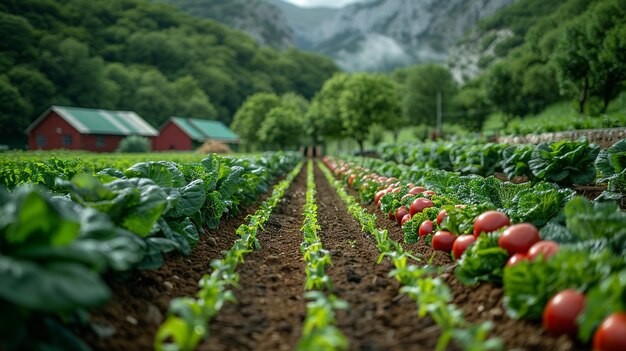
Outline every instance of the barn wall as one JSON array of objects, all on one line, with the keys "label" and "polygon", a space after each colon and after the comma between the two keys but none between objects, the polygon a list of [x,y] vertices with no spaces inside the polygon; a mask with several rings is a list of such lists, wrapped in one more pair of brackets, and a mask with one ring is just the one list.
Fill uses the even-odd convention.
[{"label": "barn wall", "polygon": [[[36,127],[31,130],[28,136],[28,143],[29,149],[34,150],[66,149],[75,150],[81,149],[82,135],[73,127],[63,119],[55,112],[51,111]],[[37,145],[37,136],[42,136],[46,139],[44,145],[40,146]],[[72,142],[70,145],[63,145],[64,136],[71,136]]]},{"label": "barn wall", "polygon": [[174,123],[170,121],[166,126],[161,129],[160,135],[156,137],[154,143],[153,143],[155,151],[182,150],[193,150],[193,144],[191,138],[186,134]]}]

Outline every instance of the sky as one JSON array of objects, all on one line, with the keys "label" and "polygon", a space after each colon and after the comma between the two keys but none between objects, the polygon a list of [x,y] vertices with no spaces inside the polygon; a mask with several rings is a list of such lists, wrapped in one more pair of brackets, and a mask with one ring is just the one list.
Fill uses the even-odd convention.
[{"label": "sky", "polygon": [[326,7],[341,7],[351,3],[362,2],[366,0],[284,0],[284,1],[303,7],[325,6]]}]

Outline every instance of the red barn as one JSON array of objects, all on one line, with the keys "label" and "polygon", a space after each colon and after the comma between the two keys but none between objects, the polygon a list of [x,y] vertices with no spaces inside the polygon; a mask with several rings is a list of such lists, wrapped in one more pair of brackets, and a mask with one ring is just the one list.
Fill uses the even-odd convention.
[{"label": "red barn", "polygon": [[27,128],[29,150],[67,149],[74,150],[85,150],[97,152],[111,152],[116,150],[120,141],[129,135],[137,135],[147,137],[153,142],[159,132],[133,111],[115,111],[72,107],[52,106]]},{"label": "red barn", "polygon": [[217,121],[193,118],[171,117],[160,129],[160,133],[154,143],[154,150],[158,151],[173,150],[191,150],[196,148],[206,141],[213,140],[232,145],[241,143],[239,137],[221,122]]}]

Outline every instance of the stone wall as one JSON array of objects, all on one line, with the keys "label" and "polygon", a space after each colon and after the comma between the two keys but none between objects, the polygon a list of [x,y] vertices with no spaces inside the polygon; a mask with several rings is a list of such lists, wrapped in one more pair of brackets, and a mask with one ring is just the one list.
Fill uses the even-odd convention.
[{"label": "stone wall", "polygon": [[620,128],[592,129],[560,132],[556,132],[537,134],[532,134],[517,136],[498,137],[497,141],[501,143],[520,144],[527,144],[525,143],[536,144],[547,142],[556,141],[565,139],[572,140],[576,140],[584,136],[588,138],[591,143],[599,144],[602,148],[606,148],[612,145],[618,141],[626,138],[626,127]]}]

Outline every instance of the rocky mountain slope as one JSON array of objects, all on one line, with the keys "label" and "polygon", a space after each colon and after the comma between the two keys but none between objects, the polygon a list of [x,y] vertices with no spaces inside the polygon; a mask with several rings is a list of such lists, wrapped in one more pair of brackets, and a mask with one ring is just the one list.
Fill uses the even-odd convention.
[{"label": "rocky mountain slope", "polygon": [[450,48],[463,37],[464,33],[476,25],[477,21],[491,15],[501,8],[516,0],[373,0],[368,2],[352,4],[343,8],[330,18],[319,25],[316,30],[305,33],[306,37],[297,41],[311,42],[314,50],[334,57],[342,68],[350,71],[363,70],[387,70],[397,67],[422,62],[444,62],[448,55]]},{"label": "rocky mountain slope", "polygon": [[260,44],[282,49],[295,46],[294,36],[293,31],[289,25],[283,11],[264,0],[159,0],[159,1],[171,4],[194,16],[204,18],[209,18],[223,23],[233,28],[241,30],[247,33],[257,40]]}]

